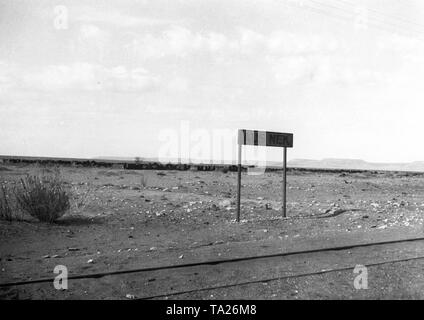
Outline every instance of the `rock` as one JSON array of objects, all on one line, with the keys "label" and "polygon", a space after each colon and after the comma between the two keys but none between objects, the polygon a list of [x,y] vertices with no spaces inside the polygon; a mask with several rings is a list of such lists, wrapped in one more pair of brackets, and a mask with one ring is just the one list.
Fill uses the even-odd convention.
[{"label": "rock", "polygon": [[135,295],[130,294],[126,294],[126,298],[129,299],[135,299]]},{"label": "rock", "polygon": [[219,207],[227,207],[231,206],[232,202],[230,201],[232,200],[226,199],[224,200],[223,200],[218,203]]},{"label": "rock", "polygon": [[90,259],[86,262],[90,264],[94,262],[93,259]]}]

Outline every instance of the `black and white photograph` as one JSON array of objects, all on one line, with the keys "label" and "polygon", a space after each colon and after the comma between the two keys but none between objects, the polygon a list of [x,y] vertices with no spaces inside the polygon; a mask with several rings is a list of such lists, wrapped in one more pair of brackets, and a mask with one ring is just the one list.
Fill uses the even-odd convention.
[{"label": "black and white photograph", "polygon": [[269,303],[303,300],[424,300],[424,1],[414,0],[8,0],[0,0],[0,300],[160,300],[155,311],[158,317],[259,316]]}]

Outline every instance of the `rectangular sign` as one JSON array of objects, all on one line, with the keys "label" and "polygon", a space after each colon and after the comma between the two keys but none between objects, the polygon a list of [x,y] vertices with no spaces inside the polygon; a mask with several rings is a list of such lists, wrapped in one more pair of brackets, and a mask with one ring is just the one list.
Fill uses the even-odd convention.
[{"label": "rectangular sign", "polygon": [[282,147],[293,148],[293,133],[283,133],[263,131],[252,130],[248,130],[240,129],[238,133],[238,143],[242,145],[266,146],[273,147]]}]

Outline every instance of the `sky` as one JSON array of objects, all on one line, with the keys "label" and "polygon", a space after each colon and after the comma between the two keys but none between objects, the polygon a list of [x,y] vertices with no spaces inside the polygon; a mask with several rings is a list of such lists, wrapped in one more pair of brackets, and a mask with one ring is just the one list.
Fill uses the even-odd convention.
[{"label": "sky", "polygon": [[[288,159],[353,158],[376,162],[401,162],[424,161],[424,150],[422,146],[424,110],[424,23],[424,2],[416,0],[290,0],[272,1],[197,0],[45,1],[0,0],[0,155],[71,157],[178,157],[196,159],[235,160],[237,156],[236,129],[252,129],[294,133],[294,147],[288,151]],[[264,151],[268,160],[277,161],[283,156],[280,148],[245,148],[243,156],[248,159]]]}]

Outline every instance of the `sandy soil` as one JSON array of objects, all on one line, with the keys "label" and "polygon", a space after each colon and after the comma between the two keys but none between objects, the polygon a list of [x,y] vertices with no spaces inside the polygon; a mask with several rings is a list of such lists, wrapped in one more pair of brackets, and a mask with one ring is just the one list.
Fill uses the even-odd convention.
[{"label": "sandy soil", "polygon": [[[345,242],[397,238],[423,235],[424,203],[424,175],[386,172],[336,173],[288,172],[288,218],[283,218],[281,210],[282,174],[277,172],[256,176],[242,175],[242,221],[235,223],[236,173],[188,171],[136,171],[116,169],[62,167],[62,175],[77,202],[83,202],[82,207],[75,207],[55,224],[42,223],[25,216],[24,221],[0,222],[0,283],[55,276],[52,269],[59,264],[67,266],[70,275],[190,262],[269,253],[283,250],[334,245]],[[278,289],[265,289],[260,285],[217,292],[185,296],[179,298],[313,298],[348,297],[344,285],[334,285],[335,279],[341,279],[345,276],[341,273],[318,277],[309,279],[291,286],[289,280],[279,285]],[[89,290],[77,285],[65,292],[33,286],[5,288],[0,290],[0,298],[59,298],[112,298],[125,299],[129,289],[128,283],[135,280],[126,276],[126,280],[90,281]],[[421,287],[404,285],[400,291],[393,291],[393,284],[388,286],[384,268],[410,268],[405,278],[413,282],[419,269],[417,263],[395,264],[381,268],[381,276],[375,276],[379,290],[370,291],[355,298],[382,298],[390,291],[399,293],[396,298],[422,297]],[[41,172],[42,168],[35,166],[11,166],[1,165],[0,180],[12,186],[24,174]],[[168,281],[156,282],[147,276],[137,294],[166,292],[172,289],[173,274],[168,272]],[[202,281],[195,281],[194,286],[202,286]],[[231,278],[237,282],[238,276],[236,272]],[[270,283],[267,288],[277,285]]]}]

